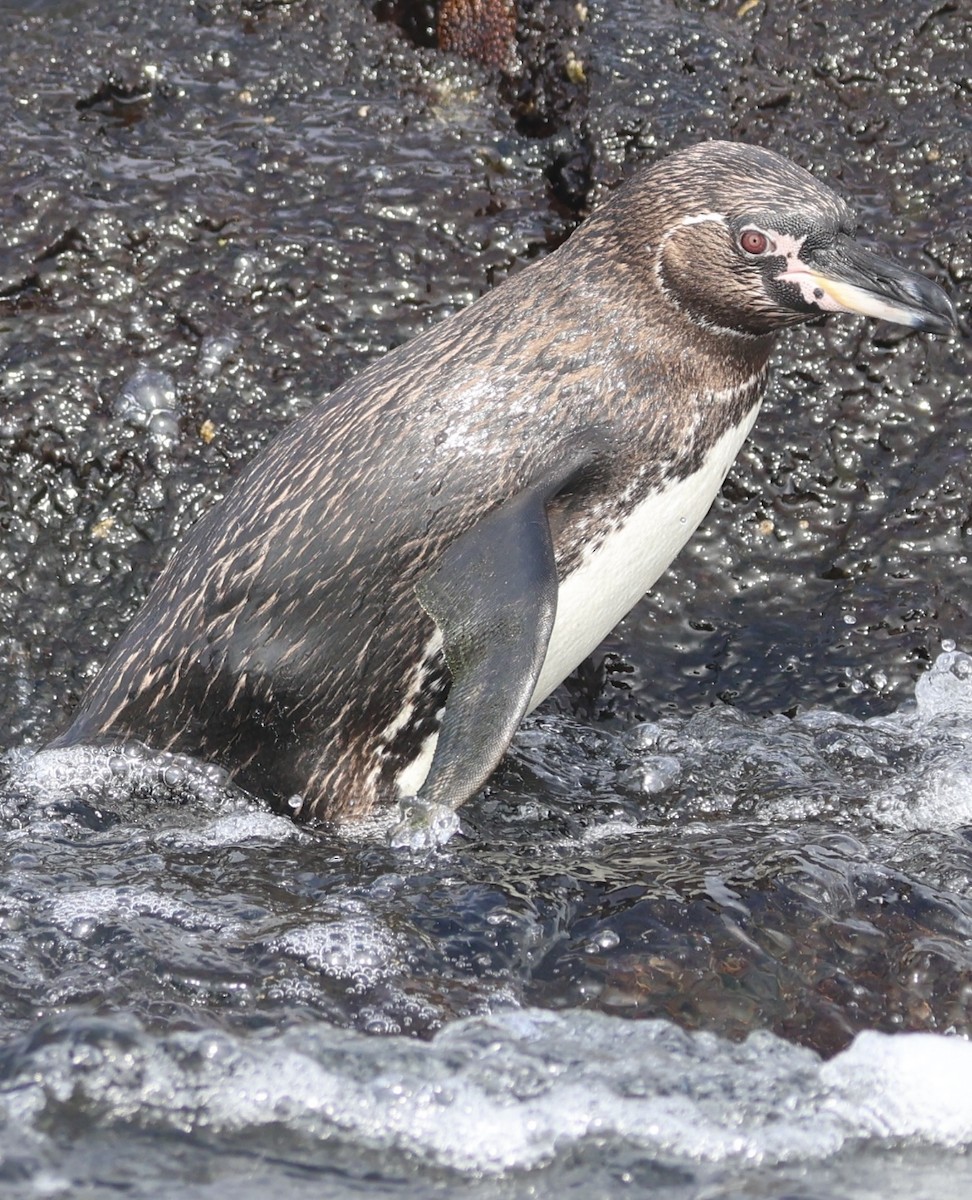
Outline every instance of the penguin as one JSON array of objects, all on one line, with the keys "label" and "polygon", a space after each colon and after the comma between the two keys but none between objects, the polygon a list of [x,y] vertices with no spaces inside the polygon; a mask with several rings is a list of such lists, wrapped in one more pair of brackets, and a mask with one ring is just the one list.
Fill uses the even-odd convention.
[{"label": "penguin", "polygon": [[829,313],[856,313],[943,335],[953,331],[955,312],[941,287],[857,243],[849,206],[813,175],[766,148],[709,141],[664,158],[622,184],[558,249],[451,317],[381,358],[286,428],[189,532],[92,684],[57,746],[136,739],[154,748],[216,761],[243,788],[304,819],[351,820],[408,797],[451,813],[482,788],[502,758],[521,720],[585,659],[664,571],[703,519],[754,421],[766,386],[768,360],[779,331]]}]

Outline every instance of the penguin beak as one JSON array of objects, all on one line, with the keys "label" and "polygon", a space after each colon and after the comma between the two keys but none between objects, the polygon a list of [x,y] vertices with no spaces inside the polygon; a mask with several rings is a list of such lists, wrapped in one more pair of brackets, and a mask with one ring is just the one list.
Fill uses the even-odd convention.
[{"label": "penguin beak", "polygon": [[856,313],[938,334],[950,334],[956,329],[956,315],[949,297],[937,284],[861,246],[848,236],[840,235],[828,248],[814,252],[812,264],[798,258],[789,260],[788,269],[777,277],[779,281],[796,285],[805,301],[823,311]]}]

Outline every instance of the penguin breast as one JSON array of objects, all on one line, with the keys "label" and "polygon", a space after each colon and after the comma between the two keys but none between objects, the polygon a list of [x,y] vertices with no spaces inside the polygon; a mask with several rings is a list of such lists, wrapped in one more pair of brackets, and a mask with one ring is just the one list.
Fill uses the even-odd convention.
[{"label": "penguin breast", "polygon": [[592,514],[593,534],[573,568],[560,581],[555,622],[541,671],[530,704],[530,711],[539,705],[599,644],[652,586],[679,553],[708,511],[759,411],[756,403],[739,423],[728,428],[709,449],[699,469],[683,478],[670,480],[639,497],[636,477],[610,513]]}]

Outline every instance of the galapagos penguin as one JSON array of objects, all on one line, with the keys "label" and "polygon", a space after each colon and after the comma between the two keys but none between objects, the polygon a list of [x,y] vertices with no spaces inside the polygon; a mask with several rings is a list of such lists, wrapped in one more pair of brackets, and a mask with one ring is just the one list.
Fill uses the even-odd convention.
[{"label": "galapagos penguin", "polygon": [[301,817],[354,818],[404,796],[454,810],[482,787],[506,750],[521,719],[581,662],[662,573],[704,517],[756,416],[766,383],[768,359],[779,331],[828,312],[852,312],[942,334],[954,328],[953,307],[939,286],[856,244],[849,207],[815,177],[773,152],[742,144],[710,141],[661,160],[620,187],[560,248],[442,323],[376,362],[285,429],[194,528],[173,556],[55,745],[127,738],[218,762],[243,786],[281,807],[298,794]]}]

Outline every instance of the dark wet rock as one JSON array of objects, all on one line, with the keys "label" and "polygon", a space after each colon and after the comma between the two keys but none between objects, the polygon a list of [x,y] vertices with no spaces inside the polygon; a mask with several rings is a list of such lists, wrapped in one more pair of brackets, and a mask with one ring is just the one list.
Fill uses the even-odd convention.
[{"label": "dark wet rock", "polygon": [[744,24],[732,16],[710,11],[703,5],[680,7],[667,0],[622,0],[614,5],[592,6],[583,58],[590,78],[586,108],[577,114],[590,159],[589,204],[624,177],[636,164],[705,139],[726,137],[734,123],[730,89],[752,58],[751,40]]}]

